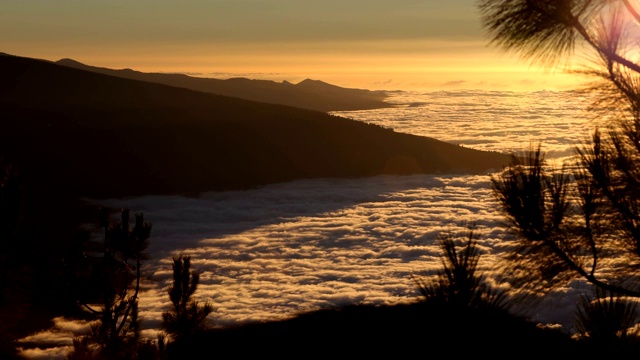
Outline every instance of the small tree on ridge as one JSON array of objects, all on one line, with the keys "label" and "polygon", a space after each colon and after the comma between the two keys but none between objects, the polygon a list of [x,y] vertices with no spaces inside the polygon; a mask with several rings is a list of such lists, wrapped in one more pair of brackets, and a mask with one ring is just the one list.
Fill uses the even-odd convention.
[{"label": "small tree on ridge", "polygon": [[173,258],[173,284],[169,287],[168,292],[172,305],[171,309],[162,314],[163,321],[162,325],[165,331],[169,334],[177,341],[206,329],[207,325],[207,317],[213,310],[212,305],[207,302],[202,306],[193,298],[198,286],[200,275],[197,271],[191,269],[191,260],[190,256],[181,255]]}]

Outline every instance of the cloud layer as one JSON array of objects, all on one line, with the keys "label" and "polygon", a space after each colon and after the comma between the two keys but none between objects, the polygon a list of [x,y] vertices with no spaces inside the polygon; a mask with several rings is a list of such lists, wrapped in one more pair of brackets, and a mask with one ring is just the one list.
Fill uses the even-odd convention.
[{"label": "cloud layer", "polygon": [[[510,249],[511,239],[502,224],[503,218],[491,193],[489,176],[414,175],[402,177],[384,176],[361,179],[314,179],[273,185],[246,191],[206,193],[194,198],[158,196],[103,201],[101,205],[130,208],[132,212],[142,212],[153,225],[149,260],[143,264],[144,289],[139,300],[146,335],[154,339],[163,312],[170,308],[167,287],[171,284],[171,257],[182,254],[191,256],[194,268],[201,272],[200,285],[196,294],[199,301],[212,303],[214,311],[210,318],[212,326],[223,326],[250,321],[274,320],[317,309],[355,303],[372,304],[393,304],[418,300],[420,294],[412,276],[423,276],[441,268],[440,250],[436,241],[439,234],[449,231],[464,237],[469,224],[476,224],[482,253],[480,268],[496,286],[505,286],[501,279],[504,274],[498,267],[501,256]],[[579,116],[583,104],[568,94],[556,93],[542,94],[440,92],[420,95],[397,94],[398,108],[345,113],[341,115],[394,128],[398,131],[415,133],[486,150],[524,149],[533,141],[541,141],[551,157],[562,161],[582,138],[588,121]],[[575,282],[551,294],[536,307],[519,309],[534,320],[571,331],[575,301],[588,287],[581,282]],[[35,335],[39,341],[59,346],[47,351],[29,350],[29,358],[48,357],[70,345],[72,336],[85,332],[89,325],[57,319],[55,327],[47,332]],[[563,109],[556,108],[559,101],[565,101]]]}]

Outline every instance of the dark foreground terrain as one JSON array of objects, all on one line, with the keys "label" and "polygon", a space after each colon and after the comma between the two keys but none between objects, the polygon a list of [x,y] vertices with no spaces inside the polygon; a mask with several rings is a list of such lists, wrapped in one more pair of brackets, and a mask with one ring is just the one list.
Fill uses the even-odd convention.
[{"label": "dark foreground terrain", "polygon": [[418,303],[383,307],[356,305],[313,312],[288,320],[243,326],[234,329],[212,330],[169,348],[170,359],[207,359],[221,353],[236,357],[315,358],[323,359],[336,358],[379,358],[396,359],[419,358],[451,358],[455,359],[481,357],[505,359],[530,358],[554,358],[585,355],[588,347],[573,340],[567,335],[555,330],[541,328],[521,318],[499,310],[482,311],[464,310]]}]

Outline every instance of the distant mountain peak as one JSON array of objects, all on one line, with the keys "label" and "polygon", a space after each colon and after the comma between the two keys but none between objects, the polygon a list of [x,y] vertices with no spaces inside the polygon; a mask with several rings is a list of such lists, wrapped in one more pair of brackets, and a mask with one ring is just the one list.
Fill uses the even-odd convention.
[{"label": "distant mountain peak", "polygon": [[303,80],[298,84],[314,83],[312,84],[329,84],[320,80],[316,80],[308,78],[307,78]]},{"label": "distant mountain peak", "polygon": [[[85,64],[73,59],[69,58],[63,58],[55,62],[56,64],[60,65],[79,69],[84,70],[96,72],[107,71],[107,73],[111,75],[115,75],[116,73],[120,73],[120,75],[127,74],[143,74],[135,70],[129,68],[119,69],[111,69],[102,67],[98,67]],[[111,71],[111,73],[108,72]]]},{"label": "distant mountain peak", "polygon": [[330,88],[335,89],[340,87],[335,85],[324,82],[325,81],[310,79],[308,78],[301,81],[296,85],[298,86],[308,88]]},{"label": "distant mountain peak", "polygon": [[298,85],[320,86],[325,86],[338,87],[338,86],[319,80],[309,79],[311,78],[307,78],[298,83]]},{"label": "distant mountain peak", "polygon": [[[362,94],[365,93],[372,93],[376,91],[366,90],[368,89],[347,88],[325,82],[320,80],[316,80],[307,78],[303,80],[297,84],[298,88],[324,92],[358,92]],[[379,93],[385,93],[381,91],[377,91]]]},{"label": "distant mountain peak", "polygon": [[63,65],[79,65],[86,66],[86,65],[80,62],[70,58],[63,58],[55,62],[58,64]]}]

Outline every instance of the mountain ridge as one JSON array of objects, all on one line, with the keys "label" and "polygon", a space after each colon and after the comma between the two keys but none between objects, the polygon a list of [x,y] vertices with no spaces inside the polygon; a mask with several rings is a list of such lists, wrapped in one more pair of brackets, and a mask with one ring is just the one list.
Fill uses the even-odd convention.
[{"label": "mountain ridge", "polygon": [[279,182],[315,178],[354,178],[382,175],[481,173],[502,168],[510,159],[509,155],[466,148],[430,138],[400,133],[378,126],[317,111],[282,105],[257,102],[165,85],[116,77],[67,67],[43,60],[7,56],[0,58],[0,153],[21,166],[34,182],[46,183],[47,188],[74,196],[98,198],[138,196],[153,194],[182,194],[195,195],[207,191],[241,190]]},{"label": "mountain ridge", "polygon": [[179,87],[221,95],[236,97],[248,100],[292,106],[327,112],[332,111],[364,110],[389,107],[393,105],[383,101],[389,96],[386,92],[341,87],[318,80],[306,79],[296,84],[286,81],[280,83],[270,80],[258,80],[241,77],[235,77],[227,79],[201,78],[178,73],[146,73],[128,68],[122,69],[113,69],[88,65],[69,58],[64,58],[54,62],[61,65],[129,79],[139,80]]}]

